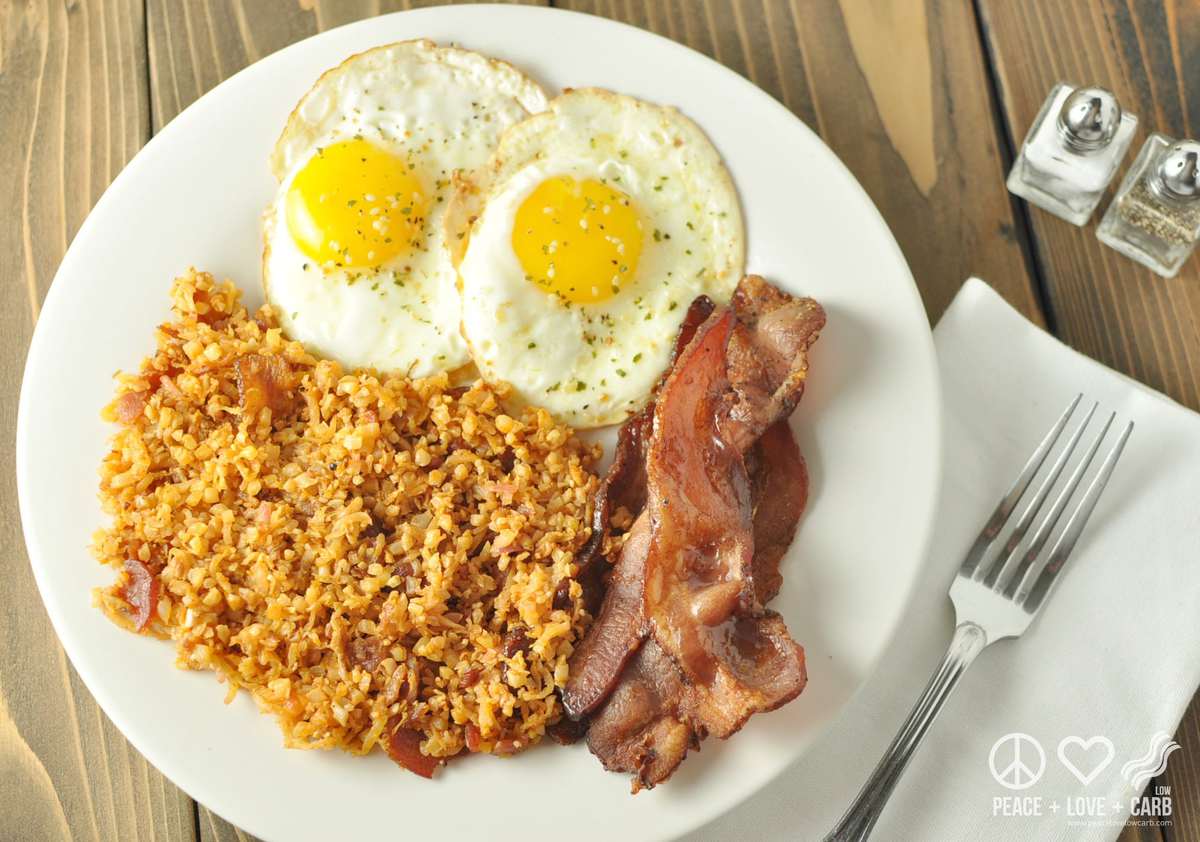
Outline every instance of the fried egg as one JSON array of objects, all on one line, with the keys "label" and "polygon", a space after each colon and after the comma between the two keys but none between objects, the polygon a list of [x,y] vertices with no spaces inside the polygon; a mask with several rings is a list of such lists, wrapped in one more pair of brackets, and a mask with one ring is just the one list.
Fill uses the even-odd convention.
[{"label": "fried egg", "polygon": [[456,178],[485,164],[505,130],[545,107],[547,97],[539,86],[510,65],[464,50],[421,40],[388,45],[354,56],[322,76],[295,108],[271,155],[271,167],[281,186],[264,219],[264,286],[285,331],[317,353],[352,367],[368,367],[420,376],[468,364],[470,356],[459,329],[459,293],[442,222]]},{"label": "fried egg", "polygon": [[506,131],[492,161],[474,181],[460,185],[446,219],[462,284],[463,332],[477,366],[487,380],[509,382],[518,400],[545,407],[558,419],[582,428],[618,423],[643,405],[668,362],[672,345],[691,300],[701,294],[726,304],[744,270],[745,238],[741,212],[734,186],[715,148],[699,128],[678,111],[598,89],[579,89],[552,100],[545,111]]}]

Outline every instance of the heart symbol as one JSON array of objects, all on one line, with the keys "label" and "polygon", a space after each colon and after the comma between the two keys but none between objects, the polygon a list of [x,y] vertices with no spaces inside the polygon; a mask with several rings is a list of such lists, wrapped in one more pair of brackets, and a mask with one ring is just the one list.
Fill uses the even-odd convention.
[{"label": "heart symbol", "polygon": [[[1113,760],[1115,753],[1114,745],[1107,737],[1099,736],[1094,736],[1086,740],[1077,736],[1069,736],[1060,742],[1057,749],[1057,755],[1061,763],[1085,786],[1091,783]],[[1086,773],[1067,756],[1067,748],[1076,747],[1082,752],[1081,765],[1087,768],[1087,758],[1092,752],[1093,747],[1101,747],[1103,756]]]}]

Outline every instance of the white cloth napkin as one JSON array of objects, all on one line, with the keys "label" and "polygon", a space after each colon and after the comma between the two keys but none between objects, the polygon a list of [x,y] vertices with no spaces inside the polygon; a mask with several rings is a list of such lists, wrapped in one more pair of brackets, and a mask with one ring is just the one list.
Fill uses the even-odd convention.
[{"label": "white cloth napkin", "polygon": [[[872,837],[878,840],[1111,840],[1118,835],[1139,792],[1122,776],[1122,765],[1146,756],[1156,732],[1173,733],[1200,681],[1200,415],[1071,350],[1024,319],[981,280],[968,280],[934,331],[943,386],[945,475],[935,536],[901,631],[877,671],[803,760],[747,802],[694,834],[696,840],[820,840],[857,793],[940,660],[950,636],[954,617],[946,593],[962,554],[1033,447],[1072,397],[1079,392],[1136,425],[1122,459],[1043,612],[1022,638],[990,646],[968,671],[899,783]],[[1045,754],[1045,772],[1035,786],[1012,792],[999,784],[989,769],[989,755],[998,738],[1018,731],[1038,741]],[[1041,796],[1042,816],[994,815],[996,797]],[[1085,778],[1109,754],[1103,741],[1111,741],[1114,757],[1086,786],[1059,758],[1060,742],[1073,738],[1061,752]],[[996,767],[1003,770],[1013,758],[1011,741],[998,749]],[[1021,758],[1036,770],[1037,753],[1025,742]],[[1099,798],[1107,806],[1101,816],[1095,802],[1078,802],[1079,797]],[[1068,817],[1068,800],[1084,815]]]}]

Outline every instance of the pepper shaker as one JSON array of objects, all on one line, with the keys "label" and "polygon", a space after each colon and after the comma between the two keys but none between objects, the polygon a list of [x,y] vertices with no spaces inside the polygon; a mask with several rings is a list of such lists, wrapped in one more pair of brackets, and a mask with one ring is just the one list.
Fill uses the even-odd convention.
[{"label": "pepper shaker", "polygon": [[1060,82],[1051,92],[1030,129],[1007,180],[1009,191],[1078,226],[1087,222],[1112,178],[1132,139],[1137,123],[1136,115],[1123,112],[1115,96],[1105,89],[1096,87],[1082,88]]},{"label": "pepper shaker", "polygon": [[1192,251],[1200,235],[1200,142],[1193,140],[1176,141],[1164,135],[1155,133],[1150,135],[1126,177],[1097,230],[1097,237],[1107,245],[1148,267],[1164,277],[1173,277]]}]

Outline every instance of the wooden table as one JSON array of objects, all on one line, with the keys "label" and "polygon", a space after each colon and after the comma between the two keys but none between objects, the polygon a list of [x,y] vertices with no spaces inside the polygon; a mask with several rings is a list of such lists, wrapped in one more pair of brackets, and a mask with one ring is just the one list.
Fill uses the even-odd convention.
[{"label": "wooden table", "polygon": [[[1072,346],[1194,408],[1200,408],[1200,260],[1194,257],[1175,280],[1166,282],[1097,244],[1093,224],[1078,229],[1014,200],[1003,186],[1015,150],[1052,83],[1063,78],[1108,86],[1141,117],[1134,151],[1150,130],[1200,137],[1200,0],[704,0],[566,0],[562,5],[630,22],[692,46],[755,81],[816,130],[858,177],[890,224],[917,279],[931,322],[938,318],[966,276],[979,274],[1015,306]],[[180,110],[234,71],[292,42],[353,19],[424,3],[341,0],[0,0],[0,185],[9,194],[0,235],[0,425],[11,443],[22,364],[39,307],[63,252],[95,200],[132,155]],[[249,838],[187,797],[144,760],[104,716],[66,659],[38,597],[20,535],[11,446],[0,451],[0,550],[6,574],[0,598],[0,839],[227,840]],[[1200,702],[1194,702],[1176,737],[1183,744],[1163,778],[1174,796],[1173,825],[1165,831],[1126,828],[1122,840],[1200,841]],[[1163,645],[1200,645],[1200,641],[1164,641]]]}]

